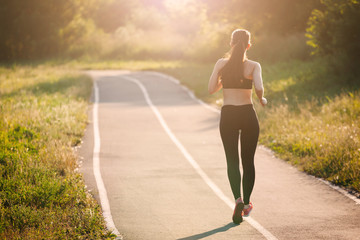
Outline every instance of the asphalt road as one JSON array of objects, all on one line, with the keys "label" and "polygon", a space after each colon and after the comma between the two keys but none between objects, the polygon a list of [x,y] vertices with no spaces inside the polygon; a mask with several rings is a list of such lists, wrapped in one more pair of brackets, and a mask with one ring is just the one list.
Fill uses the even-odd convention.
[{"label": "asphalt road", "polygon": [[115,227],[125,239],[281,239],[360,239],[360,205],[354,201],[320,181],[292,167],[287,163],[275,157],[266,147],[259,146],[255,155],[256,177],[255,185],[251,200],[255,206],[250,218],[239,225],[234,225],[231,219],[233,210],[230,206],[233,200],[226,173],[225,157],[218,129],[219,113],[206,107],[190,96],[186,90],[167,76],[148,72],[106,71],[89,71],[98,87],[97,121],[93,119],[94,109],[89,109],[89,123],[80,152],[82,163],[81,170],[84,176],[86,184],[104,208],[104,191],[98,189],[93,167],[94,153],[94,124],[98,126],[100,146],[99,158],[100,164],[100,172],[109,205],[108,212],[111,216]]}]

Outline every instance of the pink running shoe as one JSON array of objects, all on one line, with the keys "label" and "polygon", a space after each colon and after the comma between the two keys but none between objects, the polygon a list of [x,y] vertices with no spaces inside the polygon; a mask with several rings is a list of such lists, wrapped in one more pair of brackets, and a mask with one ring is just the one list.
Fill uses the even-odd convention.
[{"label": "pink running shoe", "polygon": [[235,224],[239,224],[243,221],[242,214],[244,206],[243,200],[240,197],[236,202],[236,203],[232,219]]},{"label": "pink running shoe", "polygon": [[253,208],[253,205],[250,201],[249,206],[250,207],[246,209],[244,208],[242,212],[244,217],[248,217]]}]

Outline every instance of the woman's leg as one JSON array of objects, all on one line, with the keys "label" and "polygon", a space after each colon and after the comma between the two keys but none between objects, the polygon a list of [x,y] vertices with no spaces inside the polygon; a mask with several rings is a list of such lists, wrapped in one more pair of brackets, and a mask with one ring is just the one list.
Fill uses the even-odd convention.
[{"label": "woman's leg", "polygon": [[227,169],[228,177],[233,194],[235,199],[241,197],[241,193],[240,189],[241,183],[241,177],[239,167],[239,154],[238,150],[239,142],[239,130],[235,128],[231,120],[227,118],[226,114],[222,113],[221,117],[220,126],[220,132],[225,152],[227,163]]},{"label": "woman's leg", "polygon": [[243,187],[244,203],[245,205],[249,204],[250,198],[253,188],[255,180],[255,174],[254,157],[257,145],[259,133],[259,126],[257,118],[254,111],[250,116],[249,120],[246,125],[241,132],[241,154],[243,170]]}]

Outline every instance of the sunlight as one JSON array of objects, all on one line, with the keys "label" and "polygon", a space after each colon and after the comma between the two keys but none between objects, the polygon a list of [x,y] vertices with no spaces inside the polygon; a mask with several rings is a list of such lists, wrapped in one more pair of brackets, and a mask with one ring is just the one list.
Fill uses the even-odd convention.
[{"label": "sunlight", "polygon": [[171,11],[174,11],[185,10],[189,3],[193,1],[194,0],[164,0],[164,4],[167,9]]}]

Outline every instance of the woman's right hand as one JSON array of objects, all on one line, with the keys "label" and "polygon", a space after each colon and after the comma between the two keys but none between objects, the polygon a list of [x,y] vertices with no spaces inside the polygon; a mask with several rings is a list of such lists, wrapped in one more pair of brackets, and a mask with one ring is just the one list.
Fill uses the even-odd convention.
[{"label": "woman's right hand", "polygon": [[261,105],[264,107],[266,104],[267,106],[267,99],[264,97],[262,97],[260,101]]}]

